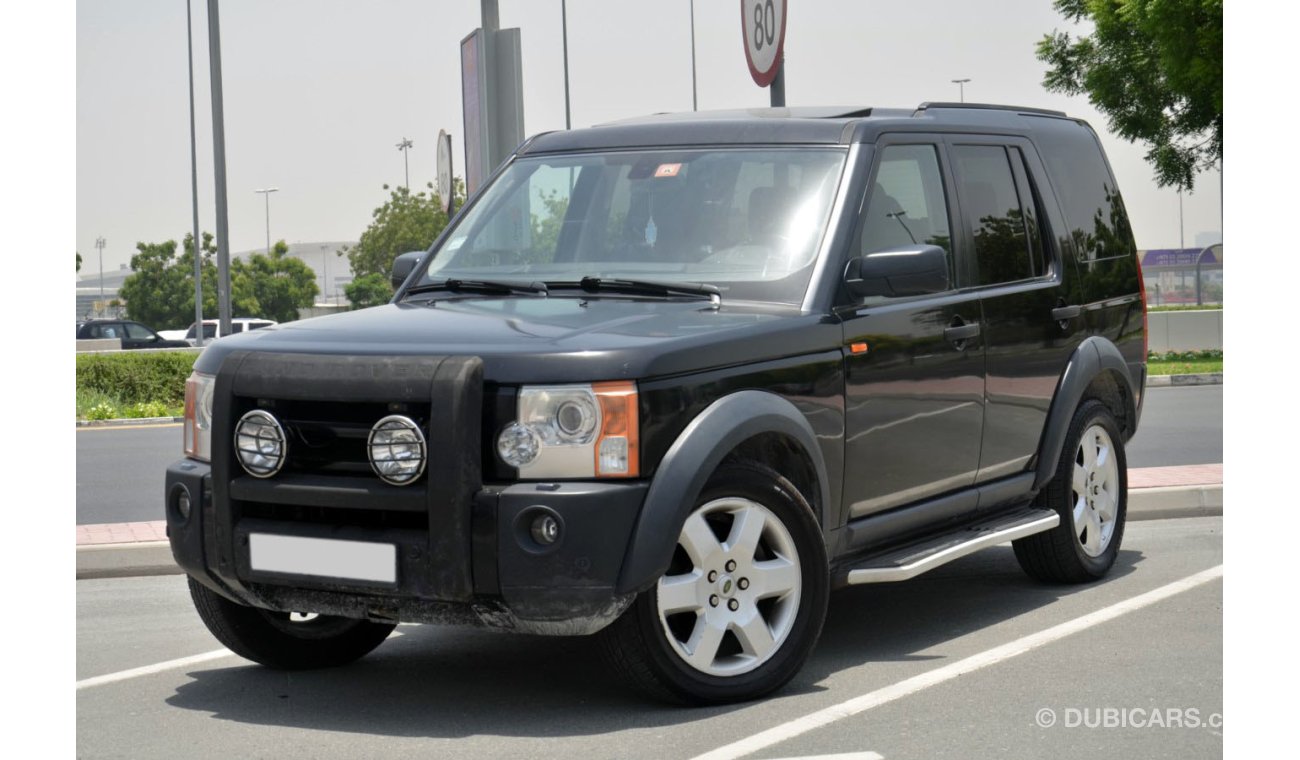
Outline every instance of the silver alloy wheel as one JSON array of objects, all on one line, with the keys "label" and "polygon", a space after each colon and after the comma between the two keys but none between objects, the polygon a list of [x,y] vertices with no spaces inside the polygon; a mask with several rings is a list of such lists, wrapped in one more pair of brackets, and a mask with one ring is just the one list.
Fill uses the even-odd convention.
[{"label": "silver alloy wheel", "polygon": [[1101,425],[1093,425],[1085,430],[1076,455],[1072,478],[1073,518],[1074,534],[1086,555],[1097,558],[1106,551],[1113,535],[1120,497],[1120,481],[1114,445],[1107,431]]},{"label": "silver alloy wheel", "polygon": [[[659,581],[656,595],[659,620],[671,647],[684,662],[699,672],[713,676],[735,676],[757,669],[778,651],[794,626],[800,601],[802,578],[798,553],[789,530],[773,512],[755,501],[729,496],[701,505],[687,519],[678,541],[678,560]],[[719,541],[718,530],[726,530],[726,538]]]}]

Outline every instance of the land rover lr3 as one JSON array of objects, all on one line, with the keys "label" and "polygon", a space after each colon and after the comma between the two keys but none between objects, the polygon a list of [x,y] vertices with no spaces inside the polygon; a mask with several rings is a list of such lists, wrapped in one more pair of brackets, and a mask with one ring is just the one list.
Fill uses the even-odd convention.
[{"label": "land rover lr3", "polygon": [[167,469],[166,510],[170,543],[205,625],[231,651],[274,668],[309,668],[349,663],[377,647],[399,622],[468,623],[556,635],[596,634],[614,667],[654,696],[695,704],[753,699],[789,682],[818,640],[832,587],[907,579],[978,549],[1010,540],[1025,572],[1047,582],[1087,582],[1106,575],[1122,542],[1126,509],[1125,444],[1137,429],[1145,382],[1145,302],[1131,229],[1112,173],[1091,127],[1060,112],[933,102],[914,109],[781,109],[665,116],[537,136],[523,143],[425,252],[397,258],[390,304],[233,335],[206,348],[187,384],[184,459]]}]

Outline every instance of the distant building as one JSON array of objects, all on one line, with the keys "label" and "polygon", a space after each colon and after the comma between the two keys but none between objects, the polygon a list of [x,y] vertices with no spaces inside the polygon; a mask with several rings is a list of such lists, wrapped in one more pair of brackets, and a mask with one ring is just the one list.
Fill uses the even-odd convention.
[{"label": "distant building", "polygon": [[1223,243],[1221,231],[1215,230],[1210,231],[1204,231],[1196,233],[1194,240],[1194,245],[1198,248],[1205,248],[1215,244]]}]

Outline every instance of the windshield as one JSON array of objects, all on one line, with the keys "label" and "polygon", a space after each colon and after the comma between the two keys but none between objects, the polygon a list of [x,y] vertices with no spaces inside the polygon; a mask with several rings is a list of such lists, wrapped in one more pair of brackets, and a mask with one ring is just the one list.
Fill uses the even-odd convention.
[{"label": "windshield", "polygon": [[445,237],[418,284],[456,278],[517,282],[572,283],[586,277],[645,280],[670,283],[707,283],[718,287],[724,299],[800,303],[806,290],[847,153],[837,149],[717,149],[713,150],[653,150],[523,158],[512,163]]}]

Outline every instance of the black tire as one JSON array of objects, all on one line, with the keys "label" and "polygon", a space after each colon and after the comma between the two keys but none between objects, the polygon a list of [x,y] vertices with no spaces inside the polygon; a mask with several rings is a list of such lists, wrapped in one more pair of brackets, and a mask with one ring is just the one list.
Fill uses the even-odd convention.
[{"label": "black tire", "polygon": [[275,669],[296,670],[332,667],[352,662],[364,656],[381,644],[394,629],[395,625],[324,615],[300,622],[291,621],[289,613],[279,613],[237,604],[223,597],[190,577],[188,581],[192,599],[198,613],[209,630],[223,645],[242,657]]},{"label": "black tire", "polygon": [[[750,670],[732,675],[712,675],[691,666],[677,647],[682,643],[671,630],[678,616],[686,616],[686,628],[703,625],[709,610],[677,613],[672,624],[659,616],[659,584],[641,593],[627,611],[599,635],[602,651],[614,670],[648,695],[669,702],[698,705],[728,703],[756,699],[785,685],[802,666],[818,640],[825,619],[829,590],[826,553],[820,526],[806,500],[791,483],[770,468],[753,462],[743,461],[723,464],[710,480],[690,513],[695,516],[719,504],[743,501],[764,507],[764,527],[752,556],[754,573],[764,572],[758,564],[788,561],[778,548],[783,545],[797,552],[798,574],[791,569],[783,576],[786,580],[799,579],[798,591],[757,601],[763,580],[756,575],[752,601],[741,601],[745,592],[736,590],[712,611],[719,612],[735,599],[737,615],[758,614],[773,641],[764,656],[749,656],[739,630],[728,630],[717,649],[718,662],[750,658]],[[725,549],[728,536],[727,513],[713,512],[710,518],[723,521],[711,530]],[[699,571],[680,542],[667,579],[684,559],[689,572]],[[733,589],[750,589],[750,581],[736,579]],[[733,516],[732,527],[741,518]],[[723,584],[729,575],[716,581]]]},{"label": "black tire", "polygon": [[[1087,400],[1075,411],[1055,475],[1036,500],[1036,506],[1054,510],[1061,516],[1060,524],[1052,530],[1014,541],[1013,546],[1018,562],[1027,574],[1038,580],[1060,583],[1081,583],[1094,581],[1106,575],[1114,563],[1122,541],[1126,519],[1127,497],[1127,468],[1122,433],[1110,409],[1099,400]],[[1107,489],[1089,478],[1082,497],[1076,492],[1075,467],[1082,467],[1084,432],[1103,430],[1109,439],[1116,469],[1116,481]],[[1077,508],[1096,511],[1088,500],[1088,491],[1101,488],[1101,495],[1113,493],[1112,519],[1098,521],[1105,543],[1100,552],[1087,548],[1085,539],[1094,528],[1078,528],[1075,518]],[[1105,533],[1105,522],[1111,523],[1110,534]]]}]

